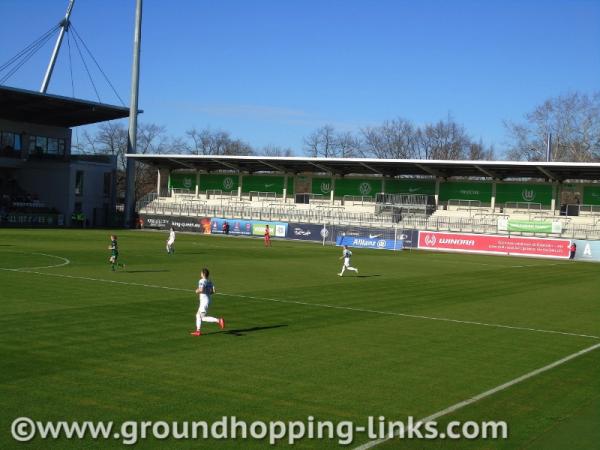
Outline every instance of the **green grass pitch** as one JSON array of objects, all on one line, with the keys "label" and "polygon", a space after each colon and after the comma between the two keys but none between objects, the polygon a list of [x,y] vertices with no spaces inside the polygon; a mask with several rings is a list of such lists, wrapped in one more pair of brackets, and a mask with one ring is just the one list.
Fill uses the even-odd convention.
[{"label": "green grass pitch", "polygon": [[[5,230],[0,230],[0,448],[123,448],[121,441],[40,441],[20,445],[9,436],[12,419],[23,415],[38,420],[167,420],[217,420],[226,415],[249,421],[321,419],[365,424],[368,416],[384,416],[389,420],[425,417],[600,342],[600,285],[600,266],[586,263],[472,255],[354,250],[353,263],[361,272],[338,277],[340,248],[275,240],[267,250],[259,239],[178,234],[175,256],[165,254],[166,233],[118,230],[120,258],[127,266],[125,271],[110,272],[108,231],[66,230]],[[598,445],[600,435],[600,350],[595,350],[440,418],[439,423],[455,420],[502,420],[509,423],[508,440],[389,441],[376,448],[531,449],[590,449]],[[226,329],[222,331],[214,324],[204,324],[202,338],[191,337],[198,300],[194,293],[200,269],[206,265],[220,294],[215,295],[209,313],[226,318]],[[149,439],[134,448],[266,448],[266,442],[240,441],[198,442]],[[296,444],[297,448],[337,448],[337,441],[305,441]],[[352,447],[369,441],[367,436],[358,434]]]}]

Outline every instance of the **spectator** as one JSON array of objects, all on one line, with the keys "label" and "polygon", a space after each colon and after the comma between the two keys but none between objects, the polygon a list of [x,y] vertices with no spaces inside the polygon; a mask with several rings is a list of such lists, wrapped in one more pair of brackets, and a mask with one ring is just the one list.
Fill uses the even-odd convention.
[{"label": "spectator", "polygon": [[576,244],[573,240],[570,247],[570,255],[569,259],[573,260],[576,252]]}]

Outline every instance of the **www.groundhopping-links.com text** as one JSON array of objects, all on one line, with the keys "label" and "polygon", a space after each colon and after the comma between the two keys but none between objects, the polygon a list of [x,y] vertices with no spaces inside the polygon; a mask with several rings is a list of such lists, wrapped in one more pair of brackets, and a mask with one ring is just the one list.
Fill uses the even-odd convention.
[{"label": "www.groundhopping-links.com text", "polygon": [[486,439],[491,440],[508,438],[508,424],[503,421],[453,421],[440,428],[435,421],[423,422],[410,417],[405,421],[390,421],[382,416],[369,416],[365,427],[349,421],[316,420],[312,415],[303,421],[243,421],[234,416],[224,416],[215,422],[195,421],[169,422],[165,421],[125,421],[118,425],[113,422],[70,421],[37,421],[28,417],[19,417],[12,422],[11,435],[16,441],[29,442],[35,439],[44,440],[70,439],[117,440],[126,445],[133,445],[141,441],[150,439],[161,440],[254,440],[267,442],[271,445],[286,442],[290,444],[306,439],[313,440],[335,440],[341,445],[351,445],[358,436],[364,436],[371,440],[386,439],[423,439],[427,440],[444,439],[456,440],[461,439]]}]

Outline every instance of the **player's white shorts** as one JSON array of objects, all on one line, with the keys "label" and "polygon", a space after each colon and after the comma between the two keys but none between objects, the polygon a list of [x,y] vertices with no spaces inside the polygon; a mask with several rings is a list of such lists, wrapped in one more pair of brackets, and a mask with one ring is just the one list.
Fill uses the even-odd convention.
[{"label": "player's white shorts", "polygon": [[350,258],[344,258],[344,263],[343,263],[345,267],[350,267]]},{"label": "player's white shorts", "polygon": [[200,294],[200,301],[199,308],[198,312],[202,314],[207,314],[208,308],[210,304],[210,297],[204,294]]},{"label": "player's white shorts", "polygon": [[175,240],[171,240],[170,238],[167,242],[168,247],[169,246],[172,246],[174,244]]}]

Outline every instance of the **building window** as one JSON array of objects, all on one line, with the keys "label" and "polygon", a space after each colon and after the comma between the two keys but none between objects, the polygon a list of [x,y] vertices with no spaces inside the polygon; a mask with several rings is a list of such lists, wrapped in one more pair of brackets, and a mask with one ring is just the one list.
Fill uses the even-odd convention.
[{"label": "building window", "polygon": [[0,150],[5,151],[17,151],[17,152],[21,150],[21,137],[19,134],[11,132],[0,132]]},{"label": "building window", "polygon": [[77,171],[76,173],[75,186],[75,195],[83,195],[84,177],[84,172],[82,171]]},{"label": "building window", "polygon": [[35,150],[40,152],[43,153],[47,153],[47,137],[37,136],[35,138]]},{"label": "building window", "polygon": [[111,192],[112,176],[111,172],[105,172],[104,175],[103,192],[104,196],[110,196]]},{"label": "building window", "polygon": [[47,145],[47,153],[51,155],[57,155],[58,153],[58,139],[54,138],[48,138]]},{"label": "building window", "polygon": [[[66,147],[66,143],[65,139],[42,137],[44,136],[30,136],[29,141],[29,149],[30,153],[34,153],[46,155],[57,156],[61,156],[65,154]],[[20,135],[19,137],[19,148],[20,146]]]}]

